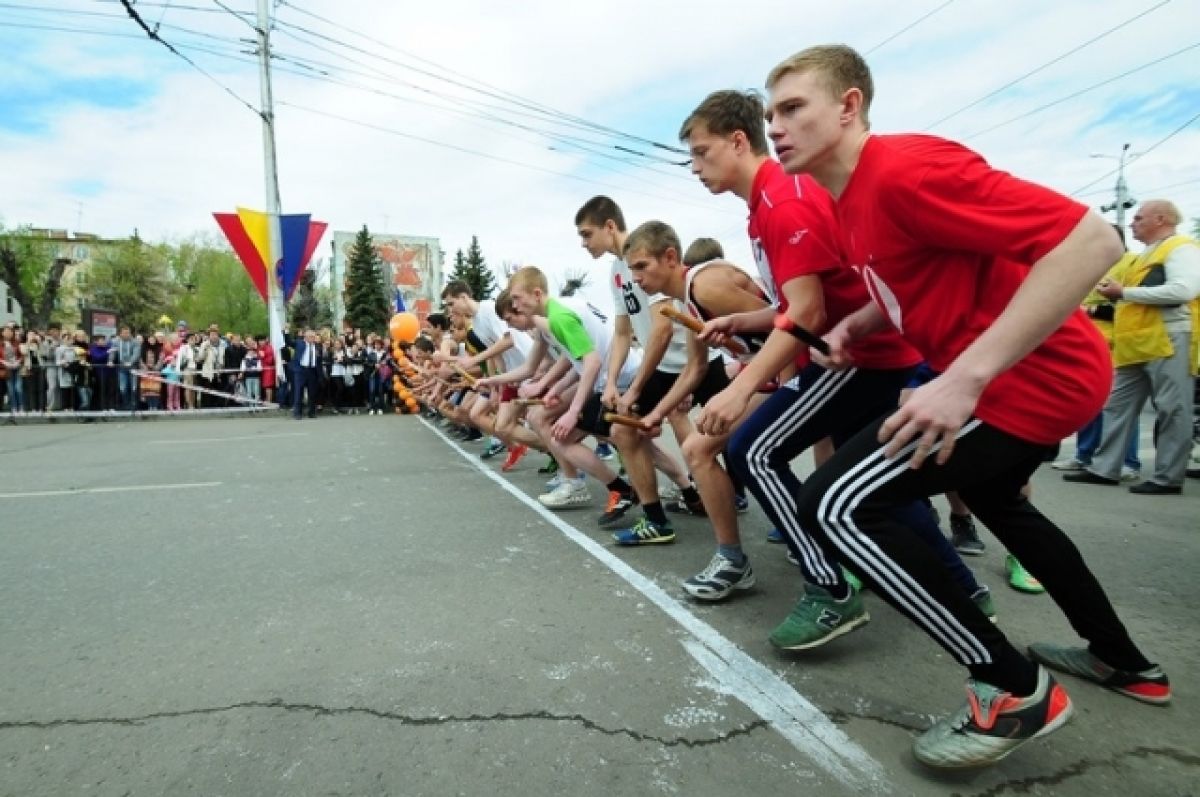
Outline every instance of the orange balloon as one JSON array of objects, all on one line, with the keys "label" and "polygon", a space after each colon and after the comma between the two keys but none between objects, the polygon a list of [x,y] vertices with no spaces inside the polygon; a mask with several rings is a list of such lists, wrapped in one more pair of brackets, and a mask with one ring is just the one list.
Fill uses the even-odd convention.
[{"label": "orange balloon", "polygon": [[389,330],[392,340],[397,343],[412,343],[419,333],[420,323],[416,315],[406,312],[394,314],[389,323]]}]

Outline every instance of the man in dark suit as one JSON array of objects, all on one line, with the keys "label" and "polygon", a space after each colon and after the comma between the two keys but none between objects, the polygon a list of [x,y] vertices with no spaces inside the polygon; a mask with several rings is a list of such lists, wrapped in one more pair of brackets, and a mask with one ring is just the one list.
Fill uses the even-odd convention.
[{"label": "man in dark suit", "polygon": [[303,398],[306,392],[308,396],[308,418],[315,418],[319,375],[323,352],[316,333],[311,329],[306,329],[303,338],[297,340],[292,363],[293,375],[292,382],[293,418],[298,419],[302,418]]}]

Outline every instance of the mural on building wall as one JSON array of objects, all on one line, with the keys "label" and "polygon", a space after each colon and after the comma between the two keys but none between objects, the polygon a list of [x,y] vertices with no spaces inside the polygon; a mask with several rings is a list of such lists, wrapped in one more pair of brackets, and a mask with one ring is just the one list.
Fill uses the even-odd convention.
[{"label": "mural on building wall", "polygon": [[[422,321],[433,311],[440,289],[441,248],[437,239],[377,233],[373,233],[372,238],[375,249],[383,264],[384,277],[392,292],[393,302],[398,295],[406,310],[417,314]],[[355,233],[335,233],[335,246],[339,264],[338,273],[345,275],[344,264],[348,263],[354,243]]]}]

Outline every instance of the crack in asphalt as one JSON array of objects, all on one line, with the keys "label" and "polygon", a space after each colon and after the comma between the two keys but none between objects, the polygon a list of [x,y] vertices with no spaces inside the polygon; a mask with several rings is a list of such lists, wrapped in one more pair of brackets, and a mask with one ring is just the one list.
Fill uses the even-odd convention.
[{"label": "crack in asphalt", "polygon": [[845,724],[852,719],[859,719],[871,721],[898,728],[915,733],[923,732],[928,729],[928,724],[919,725],[896,717],[877,715],[864,712],[855,712],[842,709],[835,709],[824,712],[836,724]]},{"label": "crack in asphalt", "polygon": [[766,720],[757,720],[707,738],[661,737],[626,728],[607,728],[580,714],[556,714],[546,711],[515,713],[498,712],[490,715],[473,714],[462,716],[413,716],[365,707],[329,707],[316,704],[287,702],[277,699],[270,701],[247,701],[229,705],[160,712],[128,717],[64,718],[48,720],[0,721],[0,730],[29,729],[46,730],[71,726],[106,725],[138,726],[153,721],[258,709],[310,712],[317,716],[363,715],[416,727],[490,722],[537,721],[576,723],[589,730],[612,736],[624,736],[639,742],[653,742],[666,747],[699,748],[723,743],[770,726]]},{"label": "crack in asphalt", "polygon": [[[1200,766],[1200,756],[1173,748],[1163,747],[1158,748],[1142,746],[1125,751],[1116,753],[1104,759],[1083,759],[1067,766],[1052,774],[1005,781],[983,791],[971,794],[970,797],[992,797],[1007,793],[1026,794],[1038,787],[1058,785],[1069,779],[1080,776],[1095,768],[1102,767],[1116,768],[1123,759],[1160,757],[1191,766]],[[959,792],[954,797],[964,797]]]}]

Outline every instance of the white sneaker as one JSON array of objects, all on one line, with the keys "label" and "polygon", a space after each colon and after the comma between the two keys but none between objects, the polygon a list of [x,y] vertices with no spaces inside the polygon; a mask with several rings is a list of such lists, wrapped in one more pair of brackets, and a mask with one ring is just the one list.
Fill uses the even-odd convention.
[{"label": "white sneaker", "polygon": [[1074,457],[1054,462],[1051,466],[1054,470],[1075,472],[1084,470],[1087,467],[1085,463]]},{"label": "white sneaker", "polygon": [[548,508],[557,509],[577,508],[590,505],[593,500],[583,478],[576,480],[563,480],[561,484],[550,492],[539,496],[538,501]]},{"label": "white sneaker", "polygon": [[1123,466],[1121,472],[1120,481],[1125,482],[1135,482],[1141,479],[1140,471],[1128,466]]}]

